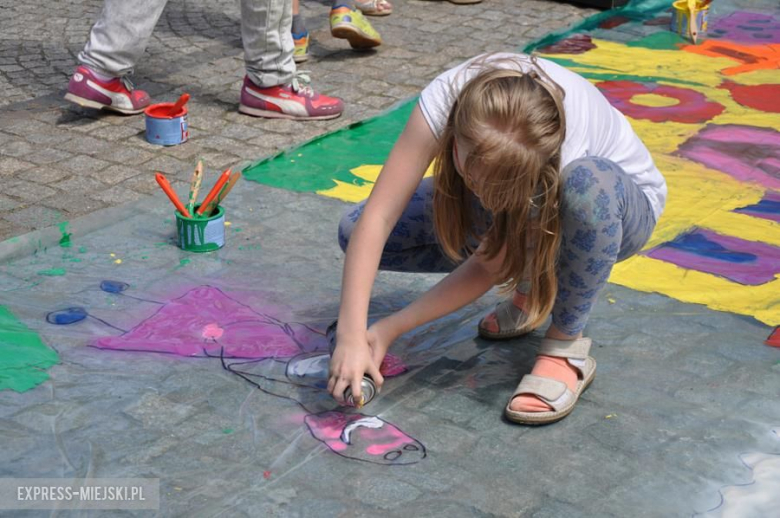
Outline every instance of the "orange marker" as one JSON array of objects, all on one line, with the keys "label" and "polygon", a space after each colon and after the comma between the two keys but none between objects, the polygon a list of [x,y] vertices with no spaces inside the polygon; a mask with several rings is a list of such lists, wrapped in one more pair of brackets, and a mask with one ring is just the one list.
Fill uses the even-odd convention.
[{"label": "orange marker", "polygon": [[228,180],[231,173],[230,167],[223,172],[196,212],[197,215],[202,216],[204,213],[208,205],[212,202],[222,189]]},{"label": "orange marker", "polygon": [[179,212],[184,216],[188,218],[192,217],[191,215],[184,206],[179,199],[175,192],[174,192],[167,179],[161,172],[155,173],[155,178],[157,182]]}]

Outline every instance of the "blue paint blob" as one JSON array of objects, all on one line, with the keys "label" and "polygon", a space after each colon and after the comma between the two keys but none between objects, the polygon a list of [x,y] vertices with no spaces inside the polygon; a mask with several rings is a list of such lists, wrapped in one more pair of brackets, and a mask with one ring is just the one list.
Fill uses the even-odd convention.
[{"label": "blue paint blob", "polygon": [[48,314],[46,318],[47,322],[57,325],[68,325],[82,321],[88,316],[87,311],[82,307],[72,307],[66,309],[52,312]]},{"label": "blue paint blob", "polygon": [[720,244],[707,239],[704,235],[698,234],[685,234],[672,241],[665,244],[664,247],[672,248],[694,254],[702,257],[739,264],[744,263],[752,262],[757,260],[757,256],[753,254],[729,250]]},{"label": "blue paint blob", "polygon": [[101,290],[110,293],[120,293],[124,291],[129,288],[129,284],[123,282],[110,280],[103,280],[100,285]]},{"label": "blue paint blob", "polygon": [[736,212],[747,212],[776,215],[774,214],[780,215],[780,201],[768,199],[762,199],[756,204],[737,209]]}]

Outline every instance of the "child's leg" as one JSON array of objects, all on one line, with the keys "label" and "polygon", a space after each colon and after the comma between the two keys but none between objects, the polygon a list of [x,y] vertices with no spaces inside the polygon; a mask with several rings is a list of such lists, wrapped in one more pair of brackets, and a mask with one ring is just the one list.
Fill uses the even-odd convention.
[{"label": "child's leg", "polygon": [[[554,338],[573,339],[581,335],[598,294],[606,283],[614,264],[637,253],[648,240],[655,225],[652,209],[647,199],[639,188],[619,166],[609,160],[593,157],[576,160],[561,171],[562,191],[561,218],[562,237],[558,270],[558,292],[553,311],[553,324],[547,335]],[[577,381],[577,373],[563,358],[539,356],[532,374],[564,381],[573,391]],[[511,404],[512,409],[520,411],[548,411],[550,407],[532,395],[519,395]]]},{"label": "child's leg", "polygon": [[[445,273],[452,271],[457,265],[445,255],[441,249],[435,234],[433,215],[433,178],[429,177],[422,180],[388,239],[380,261],[380,269],[392,271],[407,272]],[[347,211],[340,221],[338,235],[340,247],[345,251],[355,225],[363,211],[365,205],[365,200]],[[475,203],[474,209],[478,218],[486,217],[484,210]]]}]

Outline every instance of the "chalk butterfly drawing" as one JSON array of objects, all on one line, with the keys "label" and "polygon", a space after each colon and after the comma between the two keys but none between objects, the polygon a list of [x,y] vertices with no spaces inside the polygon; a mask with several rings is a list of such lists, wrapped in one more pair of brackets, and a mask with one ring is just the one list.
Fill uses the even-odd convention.
[{"label": "chalk butterfly drawing", "polygon": [[[417,463],[427,456],[425,445],[393,424],[375,416],[341,411],[324,391],[329,363],[328,343],[323,333],[302,323],[282,321],[270,315],[259,312],[227,295],[218,288],[206,285],[193,288],[180,297],[167,302],[148,300],[127,294],[128,284],[119,281],[105,280],[100,285],[101,291],[161,305],[159,310],[129,330],[123,330],[90,314],[85,308],[76,306],[50,312],[45,319],[53,325],[72,325],[91,317],[123,334],[95,339],[90,345],[102,349],[164,353],[195,357],[218,358],[223,368],[267,394],[292,401],[307,412],[304,422],[313,437],[324,444],[333,452],[345,458],[385,465],[405,465]],[[388,355],[380,368],[385,377],[393,377],[404,373],[407,369],[399,358]]]}]

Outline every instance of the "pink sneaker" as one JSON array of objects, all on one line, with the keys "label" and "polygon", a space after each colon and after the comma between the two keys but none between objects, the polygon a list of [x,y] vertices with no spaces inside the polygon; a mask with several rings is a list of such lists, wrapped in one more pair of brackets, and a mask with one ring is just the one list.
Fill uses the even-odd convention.
[{"label": "pink sneaker", "polygon": [[344,107],[343,103],[340,99],[323,95],[317,93],[307,84],[302,86],[299,81],[308,83],[308,77],[299,73],[290,85],[282,85],[266,88],[258,87],[246,76],[242,88],[239,112],[258,117],[294,119],[299,120],[321,120],[337,118],[342,114]]},{"label": "pink sneaker", "polygon": [[128,78],[116,78],[109,81],[103,81],[97,78],[89,68],[83,65],[78,67],[69,82],[68,91],[64,98],[69,101],[84,107],[112,110],[124,114],[137,114],[142,112],[151,102],[149,95],[143,91],[134,89]]}]

